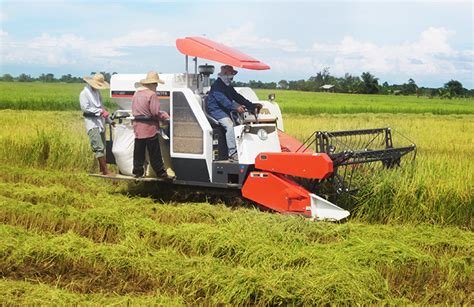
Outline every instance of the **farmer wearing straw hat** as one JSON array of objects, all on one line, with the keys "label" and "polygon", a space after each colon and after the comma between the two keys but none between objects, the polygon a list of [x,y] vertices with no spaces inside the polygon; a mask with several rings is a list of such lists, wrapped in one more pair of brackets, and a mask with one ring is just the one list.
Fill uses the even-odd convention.
[{"label": "farmer wearing straw hat", "polygon": [[158,135],[159,127],[159,120],[169,120],[169,115],[165,112],[160,112],[160,103],[156,91],[158,83],[164,84],[164,81],[160,79],[158,74],[154,71],[150,71],[147,75],[145,79],[140,80],[141,87],[138,87],[132,99],[132,113],[134,117],[133,124],[135,135],[133,173],[136,177],[142,177],[144,174],[145,151],[148,150],[150,163],[158,178],[168,178],[164,165],[161,152]]},{"label": "farmer wearing straw hat", "polygon": [[108,170],[105,155],[105,120],[109,123],[114,124],[110,119],[108,111],[104,108],[100,90],[110,88],[109,84],[105,81],[103,74],[98,73],[91,77],[84,77],[83,79],[87,84],[81,92],[79,97],[81,110],[83,111],[85,125],[92,149],[99,163],[100,170],[103,175],[115,175]]}]

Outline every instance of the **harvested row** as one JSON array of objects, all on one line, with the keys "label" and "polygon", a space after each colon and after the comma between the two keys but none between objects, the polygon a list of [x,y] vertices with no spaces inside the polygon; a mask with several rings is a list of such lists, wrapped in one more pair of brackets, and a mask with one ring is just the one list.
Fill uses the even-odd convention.
[{"label": "harvested row", "polygon": [[[21,226],[44,235],[63,233],[67,236],[73,235],[69,230],[97,242],[110,242],[125,250],[134,250],[151,256],[164,250],[170,251],[187,259],[203,257],[209,262],[205,265],[213,267],[215,263],[247,270],[269,270],[301,275],[300,270],[306,270],[313,278],[323,273],[337,272],[352,280],[344,282],[371,283],[372,278],[386,280],[390,285],[382,297],[389,298],[403,297],[415,302],[441,302],[445,301],[464,302],[470,299],[463,293],[470,293],[469,275],[473,272],[468,260],[472,252],[472,233],[454,229],[441,229],[429,227],[410,227],[366,226],[354,224],[337,225],[320,223],[311,223],[299,218],[262,213],[254,210],[233,210],[220,206],[198,205],[177,206],[155,204],[149,199],[130,199],[121,195],[112,195],[104,201],[100,198],[103,194],[96,195],[96,201],[86,208],[69,206],[59,201],[53,204],[39,202],[35,204],[18,201],[16,197],[27,201],[14,189],[23,190],[23,186],[16,184],[4,184],[2,191],[6,191],[12,198],[6,198],[1,210],[6,223]],[[136,284],[125,290],[121,289],[117,280],[113,291],[124,291],[124,293],[147,292],[152,288],[141,288]],[[106,225],[115,225],[115,232],[104,241],[100,235]],[[358,288],[352,283],[350,294],[357,300],[372,290],[362,289],[363,294],[354,292]],[[327,285],[322,276],[319,281],[327,291],[336,286]],[[368,280],[354,280],[353,272],[358,272]],[[246,296],[243,300],[222,300],[228,302],[255,302]],[[196,302],[202,299],[185,295],[187,302]],[[90,278],[100,278],[102,273],[89,272]],[[420,283],[431,285],[424,292],[419,289]],[[269,274],[264,281],[271,284],[275,276]],[[46,283],[58,277],[51,271]],[[30,272],[14,277],[19,279],[28,278]],[[68,280],[62,285],[68,288],[73,281]],[[134,258],[124,266],[133,266]],[[338,276],[335,282],[342,282],[343,276]],[[292,296],[283,302],[295,302]],[[441,283],[446,284],[442,291],[438,289]],[[276,302],[273,296],[265,302]],[[64,225],[57,229],[50,225]],[[57,197],[49,197],[54,200],[61,200]],[[55,211],[64,213],[56,216]],[[30,185],[30,192],[36,188]],[[325,297],[329,294],[318,292]],[[318,302],[322,298],[312,298]],[[283,290],[293,294],[292,290]],[[454,294],[456,298],[448,298]]]},{"label": "harvested row", "polygon": [[93,180],[84,172],[67,172],[59,171],[56,169],[49,169],[30,168],[26,171],[24,167],[4,164],[0,164],[0,182],[21,184],[22,186],[26,185],[30,187],[50,187],[54,186],[61,187],[69,192],[86,193],[94,194],[103,193],[118,193],[128,186],[125,183],[103,184],[97,184],[98,180]]},{"label": "harvested row", "polygon": [[[329,243],[343,240],[350,234],[350,229],[343,225],[329,230],[324,224],[316,224],[299,217],[286,217],[261,213],[255,210],[231,210],[221,206],[197,205],[176,206],[153,204],[149,202],[138,202],[124,203],[125,198],[117,196],[109,202],[93,205],[89,208],[76,207],[62,203],[53,204],[42,202],[30,203],[7,197],[0,199],[0,219],[4,223],[24,227],[31,230],[60,234],[71,231],[97,242],[116,243],[121,240],[139,240],[155,248],[170,247],[175,248],[187,255],[211,255],[218,258],[224,258],[228,261],[254,266],[260,265],[264,262],[271,262],[272,267],[282,266],[305,265],[307,257],[300,253],[295,253],[295,249],[310,245],[316,242]],[[268,249],[268,243],[281,245],[279,250]],[[5,185],[3,191],[8,191],[13,188]],[[284,261],[285,255],[293,255]],[[232,235],[239,232],[238,236]]]},{"label": "harvested row", "polygon": [[[81,195],[83,199],[88,199],[88,207],[83,207],[80,197],[74,200],[55,195],[58,186],[51,186],[52,193],[38,200],[42,195],[44,189],[33,186],[13,184],[2,184],[1,192],[4,197],[2,209],[6,213],[17,217],[23,215],[36,216],[37,220],[43,212],[45,220],[52,219],[53,224],[56,215],[58,223],[67,219],[78,225],[83,225],[87,229],[91,225],[116,229],[116,233],[122,238],[134,234],[143,238],[150,238],[160,233],[162,237],[154,237],[155,242],[170,242],[181,236],[182,244],[199,244],[199,236],[208,233],[212,235],[207,240],[210,246],[218,246],[219,242],[242,237],[243,242],[249,241],[249,245],[258,245],[264,242],[298,246],[304,246],[315,243],[332,243],[344,241],[352,234],[354,228],[348,225],[338,225],[319,223],[313,223],[298,217],[290,217],[273,214],[262,213],[257,210],[234,210],[221,206],[213,206],[201,204],[173,205],[164,205],[154,202],[148,198],[129,198],[123,195],[110,195],[104,192],[96,195]],[[74,190],[66,193],[74,196]],[[183,229],[187,227],[198,227],[196,229]],[[232,237],[232,233],[239,233],[237,237]],[[194,234],[196,242],[192,243]],[[213,231],[217,227],[221,228],[217,231]]]},{"label": "harvested row", "polygon": [[94,211],[87,211],[84,213],[71,206],[66,205],[61,207],[58,207],[42,203],[38,204],[34,204],[18,201],[3,197],[0,197],[0,222],[11,225],[20,226],[30,230],[58,234],[66,233],[70,231],[86,237],[96,242],[101,242],[116,243],[119,239],[117,221],[113,220],[110,215],[100,215],[94,214]]},{"label": "harvested row", "polygon": [[42,283],[34,282],[19,281],[7,279],[0,279],[0,292],[1,302],[6,305],[54,305],[58,306],[71,305],[80,305],[84,304],[93,305],[152,305],[171,306],[184,305],[184,301],[176,295],[169,297],[155,292],[152,296],[144,296],[120,295],[112,293],[98,293],[84,294],[71,291],[60,288],[56,285],[50,285]]},{"label": "harvested row", "polygon": [[[116,292],[121,294],[130,293],[153,293],[157,291],[166,294],[178,293],[189,303],[221,303],[246,304],[258,302],[262,304],[275,303],[322,303],[326,298],[335,302],[333,294],[320,284],[325,280],[328,285],[335,283],[331,288],[337,287],[340,291],[363,292],[361,300],[367,303],[379,299],[388,294],[376,272],[364,272],[357,269],[351,270],[348,276],[344,270],[337,272],[324,272],[314,275],[305,270],[288,270],[282,271],[264,267],[257,269],[246,269],[242,267],[234,267],[215,261],[208,257],[184,257],[168,248],[155,252],[137,246],[134,250],[122,245],[114,246],[98,245],[70,234],[49,238],[28,234],[18,229],[2,226],[1,230],[2,238],[0,243],[6,257],[2,257],[2,272],[9,278],[37,278],[44,282],[50,283],[54,281],[64,287],[83,293],[89,293],[94,290]],[[367,279],[375,279],[372,285],[357,289]]]},{"label": "harvested row", "polygon": [[[117,244],[97,244],[69,232],[60,236],[38,235],[11,226],[2,226],[0,247],[4,251],[1,261],[4,277],[19,279],[32,278],[82,293],[100,292],[115,292],[123,294],[151,293],[157,291],[170,295],[177,293],[188,303],[262,303],[301,303],[310,304],[363,301],[369,303],[388,301],[427,303],[445,302],[458,303],[468,303],[472,301],[472,268],[468,260],[474,249],[469,244],[473,239],[472,234],[455,229],[438,229],[430,227],[402,228],[349,225],[335,227],[352,228],[347,239],[336,243],[293,246],[284,243],[265,247],[276,254],[278,259],[264,260],[266,252],[253,248],[254,259],[242,259],[238,265],[228,257],[216,258],[215,241],[207,244],[223,226],[216,227],[213,234],[203,233],[200,241],[193,240],[187,245],[195,251],[183,256],[183,245],[149,246],[149,238],[131,236]],[[176,239],[186,231],[198,231],[201,225],[197,224],[193,227],[176,231]],[[273,266],[279,262],[286,262],[291,258],[296,261],[290,266]],[[277,254],[278,249],[292,248],[294,254]],[[227,245],[235,250],[235,243],[243,245],[243,241],[233,240]],[[242,240],[252,240],[247,234]]]},{"label": "harvested row", "polygon": [[94,206],[95,201],[95,195],[76,192],[73,190],[60,185],[44,186],[35,186],[35,185],[16,183],[18,184],[0,183],[0,195],[3,196],[35,204],[45,202],[53,203],[61,207],[67,205],[79,208],[86,208]]}]

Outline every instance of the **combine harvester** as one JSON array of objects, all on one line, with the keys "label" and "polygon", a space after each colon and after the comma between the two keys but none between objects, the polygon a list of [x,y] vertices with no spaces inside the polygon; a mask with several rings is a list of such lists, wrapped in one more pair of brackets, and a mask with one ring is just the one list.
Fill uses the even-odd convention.
[{"label": "combine harvester", "polygon": [[[167,129],[161,133],[161,147],[165,165],[173,170],[175,177],[168,183],[188,186],[240,190],[242,197],[268,209],[282,213],[303,215],[316,220],[341,220],[348,216],[349,212],[331,203],[335,196],[350,192],[356,174],[368,176],[362,171],[368,165],[377,165],[381,168],[391,168],[399,165],[402,157],[416,148],[413,144],[403,147],[393,147],[391,128],[331,132],[316,131],[303,143],[284,133],[284,127],[280,107],[273,101],[275,96],[269,95],[269,101],[260,101],[251,88],[235,88],[238,92],[251,101],[264,105],[259,114],[246,113],[235,116],[235,134],[238,153],[238,162],[228,162],[227,157],[227,148],[224,128],[214,119],[207,114],[207,93],[210,87],[210,77],[214,72],[214,65],[199,65],[196,59],[200,58],[250,70],[269,70],[269,66],[234,49],[201,37],[187,37],[176,41],[177,49],[185,55],[186,73],[159,74],[166,84],[159,84],[157,90],[162,110],[171,114]],[[164,181],[151,176],[136,178],[132,177],[133,154],[133,134],[131,110],[131,99],[136,89],[137,81],[144,78],[145,74],[114,74],[111,80],[111,98],[122,108],[114,113],[114,118],[118,122],[115,128],[110,127],[111,133],[107,148],[107,162],[117,164],[120,174],[113,177],[94,175],[100,177],[141,181]],[[194,73],[189,73],[189,56],[194,62]]]}]

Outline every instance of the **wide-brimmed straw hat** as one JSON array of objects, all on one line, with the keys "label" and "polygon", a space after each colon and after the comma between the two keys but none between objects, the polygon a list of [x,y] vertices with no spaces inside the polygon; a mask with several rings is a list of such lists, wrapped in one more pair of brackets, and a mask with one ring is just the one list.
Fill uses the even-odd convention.
[{"label": "wide-brimmed straw hat", "polygon": [[231,65],[224,65],[222,66],[221,67],[221,74],[228,74],[230,72],[231,75],[236,75],[238,72],[235,70],[234,69]]},{"label": "wide-brimmed straw hat", "polygon": [[154,71],[149,71],[145,79],[140,80],[140,83],[143,84],[150,84],[157,83],[164,84],[165,82],[159,78],[159,77],[158,73]]},{"label": "wide-brimmed straw hat", "polygon": [[87,82],[90,86],[96,89],[106,89],[110,88],[110,87],[109,83],[105,81],[104,76],[100,73],[96,73],[92,78],[87,76],[83,77],[83,80]]},{"label": "wide-brimmed straw hat", "polygon": [[147,88],[143,86],[140,82],[135,82],[134,85],[136,91],[140,91],[148,89]]}]

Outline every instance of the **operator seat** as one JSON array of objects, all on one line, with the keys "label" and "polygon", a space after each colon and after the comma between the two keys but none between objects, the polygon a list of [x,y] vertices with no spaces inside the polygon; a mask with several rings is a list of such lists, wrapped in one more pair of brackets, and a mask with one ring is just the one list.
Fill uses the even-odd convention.
[{"label": "operator seat", "polygon": [[212,128],[221,127],[222,127],[220,123],[218,121],[208,114],[208,107],[207,109],[208,103],[208,94],[204,94],[202,98],[203,103],[202,106],[204,112],[206,116],[206,117],[211,125]]},{"label": "operator seat", "polygon": [[225,129],[216,119],[209,115],[207,111],[208,101],[208,93],[202,95],[202,105],[204,113],[210,124],[213,130],[213,150],[214,160],[218,161],[221,160],[228,160],[228,149],[225,134],[226,133]]}]

